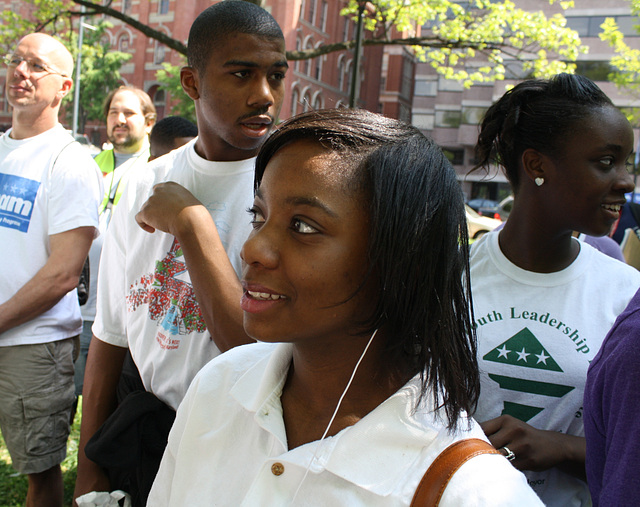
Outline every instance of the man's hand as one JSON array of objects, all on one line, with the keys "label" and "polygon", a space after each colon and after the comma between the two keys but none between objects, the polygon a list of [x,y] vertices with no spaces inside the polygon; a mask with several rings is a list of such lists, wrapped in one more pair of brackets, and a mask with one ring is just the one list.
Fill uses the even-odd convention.
[{"label": "man's hand", "polygon": [[136,221],[141,228],[150,233],[159,230],[178,237],[181,222],[188,222],[188,214],[193,213],[208,213],[205,207],[185,188],[174,182],[167,182],[154,185],[152,194],[136,215]]}]

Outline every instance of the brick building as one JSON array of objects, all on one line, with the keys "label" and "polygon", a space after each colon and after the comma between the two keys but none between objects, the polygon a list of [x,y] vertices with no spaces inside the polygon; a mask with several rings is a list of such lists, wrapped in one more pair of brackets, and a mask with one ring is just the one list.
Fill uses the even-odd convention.
[{"label": "brick building", "polygon": [[[505,92],[506,88],[526,78],[519,63],[514,61],[507,64],[508,73],[504,81],[475,85],[465,90],[459,83],[441,78],[429,64],[419,63],[416,68],[412,116],[412,123],[431,136],[446,151],[456,170],[464,192],[468,199],[480,197],[499,200],[510,194],[510,189],[504,174],[496,172],[489,179],[483,174],[469,173],[474,164],[474,148],[478,133],[478,126],[487,108]],[[618,90],[615,85],[606,80],[610,70],[609,61],[613,53],[612,49],[599,39],[600,27],[606,17],[614,17],[625,36],[625,40],[630,47],[640,48],[640,37],[632,25],[639,23],[637,17],[631,17],[629,0],[578,0],[573,8],[563,12],[569,27],[579,32],[583,44],[589,47],[589,53],[579,55],[577,72],[594,80],[618,107],[640,106],[640,102]],[[548,16],[561,11],[557,1],[551,6],[547,0],[516,0],[516,3],[531,11],[542,11]],[[638,140],[638,133],[636,128],[636,144]]]},{"label": "brick building", "polygon": [[[403,48],[388,48],[377,46],[362,48],[358,106],[410,122],[415,60],[410,50]],[[280,119],[285,119],[297,113],[312,109],[346,106],[349,101],[349,87],[353,69],[354,51],[340,51],[309,60],[291,62],[285,83],[285,95]],[[287,50],[307,49],[334,42],[354,39],[356,26],[352,19],[340,16],[340,11],[346,4],[346,0],[266,0],[264,4],[281,26],[285,37]],[[148,92],[157,107],[159,119],[169,114],[173,103],[184,98],[171,97],[160,87],[155,75],[164,62],[182,66],[184,59],[181,55],[114,18],[108,18],[114,26],[108,32],[109,42],[112,48],[131,53],[134,57],[121,68],[123,83],[137,86]],[[110,7],[126,13],[137,20],[186,43],[190,26],[197,15],[213,2],[209,0],[192,0],[178,4],[178,0],[114,0]],[[85,130],[94,143],[100,145],[106,138],[105,127],[99,124],[89,124]],[[0,129],[7,128],[11,121],[10,111],[3,94],[0,104]],[[27,8],[22,1],[0,1],[0,9],[10,8],[22,13]],[[1,69],[0,78],[4,90],[4,74],[7,69]],[[86,22],[96,22],[95,16]]]}]

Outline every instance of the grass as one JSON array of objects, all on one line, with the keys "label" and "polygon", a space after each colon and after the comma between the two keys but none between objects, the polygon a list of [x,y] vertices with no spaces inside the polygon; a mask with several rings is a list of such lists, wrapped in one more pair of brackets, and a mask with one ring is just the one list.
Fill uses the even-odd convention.
[{"label": "grass", "polygon": [[[11,465],[11,460],[4,441],[0,434],[0,507],[20,507],[24,506],[27,493],[28,482],[26,476],[18,473]],[[81,413],[81,400],[79,400],[78,408],[67,445],[67,456],[61,465],[63,475],[64,489],[64,507],[71,507],[72,501],[76,478],[77,462],[77,453],[80,427]]]}]

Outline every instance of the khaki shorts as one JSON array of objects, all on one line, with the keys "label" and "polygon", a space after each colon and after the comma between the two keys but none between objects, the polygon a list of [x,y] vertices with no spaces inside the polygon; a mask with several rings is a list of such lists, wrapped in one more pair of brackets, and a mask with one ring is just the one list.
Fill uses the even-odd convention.
[{"label": "khaki shorts", "polygon": [[43,472],[62,462],[66,455],[66,446],[70,428],[70,416],[75,399],[73,359],[74,338],[43,344],[0,347],[0,427],[14,466],[20,473],[29,474]]}]

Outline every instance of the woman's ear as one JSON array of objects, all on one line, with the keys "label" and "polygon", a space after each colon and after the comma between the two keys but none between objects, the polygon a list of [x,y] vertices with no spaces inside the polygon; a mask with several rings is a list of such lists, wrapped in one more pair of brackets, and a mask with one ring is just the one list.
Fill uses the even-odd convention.
[{"label": "woman's ear", "polygon": [[532,148],[527,148],[522,154],[521,160],[522,166],[527,177],[530,181],[534,182],[537,186],[541,186],[544,182],[548,175],[547,166],[548,160],[547,156]]},{"label": "woman's ear", "polygon": [[199,77],[197,71],[191,67],[186,66],[181,68],[180,73],[180,78],[183,89],[188,96],[193,100],[199,99]]}]

